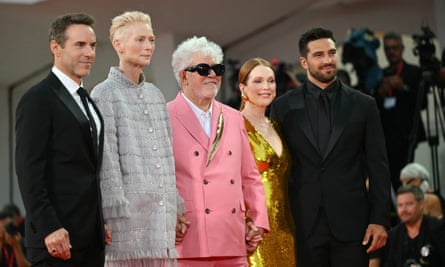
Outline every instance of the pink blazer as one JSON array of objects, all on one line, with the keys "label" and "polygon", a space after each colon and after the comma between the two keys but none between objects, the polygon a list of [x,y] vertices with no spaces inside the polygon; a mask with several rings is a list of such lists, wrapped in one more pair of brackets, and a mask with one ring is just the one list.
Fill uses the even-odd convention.
[{"label": "pink blazer", "polygon": [[[167,104],[172,124],[174,152],[178,191],[184,200],[187,219],[191,222],[184,240],[180,245],[176,246],[180,258],[235,256],[246,256],[245,235],[245,214],[249,216],[257,226],[269,230],[269,226],[263,185],[251,152],[242,116],[238,111],[217,101],[213,101],[211,138],[207,136],[185,98],[180,92],[175,99]],[[222,111],[224,120],[222,135],[213,157],[207,166],[208,158],[216,132],[219,116]]]}]

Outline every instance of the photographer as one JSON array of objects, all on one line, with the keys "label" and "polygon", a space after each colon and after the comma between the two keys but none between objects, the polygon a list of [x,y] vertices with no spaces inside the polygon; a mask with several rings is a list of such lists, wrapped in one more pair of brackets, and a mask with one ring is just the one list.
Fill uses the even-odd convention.
[{"label": "photographer", "polygon": [[[9,214],[12,218],[14,224],[20,233],[22,238],[22,242],[24,245],[25,229],[25,218],[21,213],[21,212],[19,208],[16,204],[10,203],[4,206],[2,210],[3,211]],[[26,255],[26,250],[25,253]]]},{"label": "photographer", "polygon": [[0,267],[25,267],[32,266],[26,258],[23,252],[23,248],[21,242],[21,235],[13,222],[13,218],[12,215],[5,211],[1,211],[0,214]]},{"label": "photographer", "polygon": [[403,58],[404,47],[401,36],[393,31],[384,35],[383,39],[385,55],[389,64],[390,65],[383,69],[384,78],[376,92],[375,97],[380,112],[381,120],[386,142],[392,185],[395,191],[401,185],[399,177],[400,171],[407,163],[413,161],[413,155],[409,155],[410,144],[414,143],[416,146],[418,142],[425,140],[425,131],[422,124],[418,125],[416,140],[412,140],[411,134],[413,130],[413,119],[415,115],[418,92],[421,79],[421,68],[407,63]]},{"label": "photographer", "polygon": [[381,252],[381,261],[383,267],[403,267],[420,266],[424,267],[428,266],[437,267],[441,267],[445,266],[444,255],[445,254],[444,247],[445,238],[443,237],[444,227],[443,221],[437,219],[423,214],[424,204],[424,195],[420,188],[412,185],[402,185],[397,192],[397,212],[401,223],[392,228],[389,233],[387,244]]}]

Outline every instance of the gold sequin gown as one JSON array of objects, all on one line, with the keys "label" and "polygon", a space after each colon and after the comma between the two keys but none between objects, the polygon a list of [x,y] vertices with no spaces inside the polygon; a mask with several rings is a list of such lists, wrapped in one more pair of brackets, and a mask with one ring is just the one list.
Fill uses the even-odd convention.
[{"label": "gold sequin gown", "polygon": [[[266,198],[269,222],[270,226],[270,232],[263,240],[255,252],[249,258],[249,266],[254,267],[292,267],[296,266],[294,239],[295,228],[290,209],[288,199],[288,178],[291,162],[289,153],[284,144],[281,156],[278,156],[275,151],[271,146],[246,118],[244,118],[250,144],[259,170],[262,177]],[[278,124],[273,121],[272,125],[279,134]]]}]

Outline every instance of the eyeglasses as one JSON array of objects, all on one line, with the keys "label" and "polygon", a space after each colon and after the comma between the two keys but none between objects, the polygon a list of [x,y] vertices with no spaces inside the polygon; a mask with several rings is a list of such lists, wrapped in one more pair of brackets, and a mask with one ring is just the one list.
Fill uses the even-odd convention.
[{"label": "eyeglasses", "polygon": [[384,46],[384,50],[387,51],[394,50],[398,50],[402,48],[402,46],[400,45],[392,45],[390,46]]},{"label": "eyeglasses", "polygon": [[403,179],[402,183],[403,182],[407,181],[406,182],[406,184],[411,184],[415,181],[417,180],[421,180],[421,179],[416,177],[414,178],[407,178]]},{"label": "eyeglasses", "polygon": [[201,76],[207,76],[210,74],[210,70],[213,70],[217,76],[220,76],[224,74],[225,70],[225,66],[222,64],[216,64],[212,66],[209,65],[204,63],[201,63],[194,66],[188,67],[184,70],[186,71],[193,72],[199,72],[197,73]]}]

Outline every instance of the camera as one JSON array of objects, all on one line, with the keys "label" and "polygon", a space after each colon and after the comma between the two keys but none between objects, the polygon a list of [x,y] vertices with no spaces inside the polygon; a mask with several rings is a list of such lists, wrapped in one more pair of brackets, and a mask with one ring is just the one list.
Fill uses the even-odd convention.
[{"label": "camera", "polygon": [[435,74],[439,71],[440,67],[440,61],[435,57],[435,53],[436,49],[433,40],[435,37],[435,35],[428,26],[421,26],[422,34],[413,34],[412,37],[416,45],[413,49],[414,55],[419,57],[419,62],[421,69],[425,71],[429,71],[433,74]]},{"label": "camera", "polygon": [[1,220],[3,225],[4,223],[4,229],[7,234],[11,236],[15,236],[19,231],[19,229],[17,228],[12,220],[13,220],[13,216],[9,213],[5,211],[0,211],[0,222]]},{"label": "camera", "polygon": [[13,222],[10,223],[5,226],[5,231],[8,235],[13,236],[17,235],[17,234],[19,231],[17,227],[15,226]]},{"label": "camera", "polygon": [[419,264],[416,260],[412,259],[407,259],[404,264],[403,267],[421,267],[423,266]]}]

